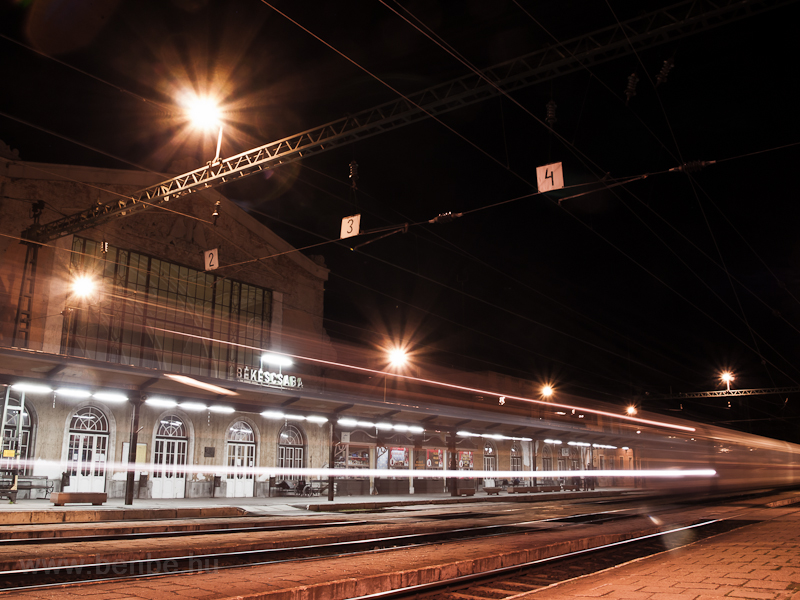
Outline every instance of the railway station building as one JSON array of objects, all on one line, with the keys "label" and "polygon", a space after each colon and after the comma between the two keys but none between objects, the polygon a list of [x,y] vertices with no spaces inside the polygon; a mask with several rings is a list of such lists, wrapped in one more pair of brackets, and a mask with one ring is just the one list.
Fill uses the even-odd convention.
[{"label": "railway station building", "polygon": [[[602,433],[600,418],[541,405],[498,411],[497,399],[474,391],[496,388],[524,398],[535,394],[533,383],[489,373],[448,373],[445,378],[458,384],[437,392],[386,372],[382,360],[331,344],[323,326],[324,287],[329,273],[322,258],[305,256],[219,192],[208,189],[138,213],[84,227],[93,208],[163,180],[163,175],[133,171],[32,163],[0,158],[0,393],[3,399],[3,472],[17,468],[26,479],[51,481],[58,491],[105,491],[110,498],[126,496],[129,458],[134,464],[136,498],[231,497],[268,496],[295,486],[302,477],[291,470],[337,467],[337,494],[442,493],[449,488],[444,478],[414,476],[414,470],[458,469],[519,472],[520,481],[535,482],[537,471],[567,471],[585,468],[639,468],[634,449],[619,443],[634,433],[621,429],[617,437]],[[74,215],[57,238],[43,243],[24,242],[23,231]],[[386,476],[358,476],[364,468],[380,470]],[[435,378],[418,366],[418,381]],[[478,485],[501,485],[489,478]]]}]

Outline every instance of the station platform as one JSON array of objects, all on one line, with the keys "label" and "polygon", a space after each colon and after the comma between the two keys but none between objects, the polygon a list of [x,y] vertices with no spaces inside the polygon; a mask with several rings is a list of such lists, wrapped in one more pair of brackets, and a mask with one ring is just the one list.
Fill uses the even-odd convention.
[{"label": "station platform", "polygon": [[528,597],[532,600],[623,599],[638,600],[719,600],[723,598],[770,600],[800,600],[800,504],[783,508],[775,508],[775,514],[763,521],[683,547],[539,590],[534,593],[517,596],[516,600]]},{"label": "station platform", "polygon": [[[481,545],[468,541],[390,551],[369,556],[348,556],[260,566],[237,570],[235,579],[227,569],[183,576],[159,576],[135,582],[107,582],[41,592],[0,592],[0,598],[9,597],[25,600],[44,597],[101,600],[169,598],[204,598],[210,600],[342,600],[365,597],[388,589],[408,588],[429,581],[516,564],[540,558],[624,539],[631,534],[623,520],[595,533],[585,533],[594,526],[574,530],[573,538],[567,538],[570,528],[539,532],[534,546],[526,535],[487,539]],[[710,600],[724,597],[775,600],[800,600],[800,493],[787,491],[770,498],[737,503],[718,517],[746,512],[750,524],[724,534],[566,582],[528,592],[510,594],[506,600],[543,600],[595,598],[646,600]],[[188,517],[206,510],[217,516],[272,514],[283,523],[299,518],[322,518],[314,503],[339,511],[369,511],[392,505],[406,510],[438,504],[465,504],[498,501],[496,496],[453,497],[443,494],[343,497],[330,502],[317,498],[138,500],[130,508],[113,499],[104,507],[69,506],[44,508],[42,500],[24,500],[15,505],[0,505],[0,516],[29,513],[88,517],[94,511],[101,521],[113,520],[117,512],[131,509],[156,519],[161,510]],[[563,494],[571,498],[620,494],[618,489],[591,492],[535,494],[523,501],[553,501]],[[699,515],[687,510],[677,521],[661,527],[677,527],[683,522],[695,522]],[[499,501],[515,501],[513,495],[501,495]]]},{"label": "station platform", "polygon": [[135,499],[132,505],[125,505],[122,498],[111,498],[101,506],[86,504],[73,504],[57,507],[46,499],[19,499],[14,504],[0,501],[0,525],[9,525],[113,521],[250,516],[269,514],[299,514],[330,511],[334,512],[365,511],[414,505],[461,504],[489,502],[542,502],[580,497],[589,498],[640,493],[635,490],[616,488],[604,488],[600,490],[581,492],[544,492],[525,494],[512,494],[488,495],[482,491],[473,496],[454,497],[444,493],[414,494],[371,496],[336,496],[331,502],[325,496],[291,496],[247,498]]}]

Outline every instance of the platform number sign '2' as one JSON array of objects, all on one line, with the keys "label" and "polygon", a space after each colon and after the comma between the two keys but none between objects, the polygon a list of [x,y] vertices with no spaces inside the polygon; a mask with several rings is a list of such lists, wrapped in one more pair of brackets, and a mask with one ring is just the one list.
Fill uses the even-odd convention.
[{"label": "platform number sign '2'", "polygon": [[214,248],[216,249],[206,251],[204,252],[205,260],[205,271],[213,270],[218,268],[219,264],[218,248]]},{"label": "platform number sign '2'", "polygon": [[360,231],[360,213],[355,215],[349,216],[342,219],[340,239],[343,239],[359,235]]},{"label": "platform number sign '2'", "polygon": [[564,186],[562,163],[560,162],[537,167],[537,181],[538,191],[541,193],[563,188]]}]

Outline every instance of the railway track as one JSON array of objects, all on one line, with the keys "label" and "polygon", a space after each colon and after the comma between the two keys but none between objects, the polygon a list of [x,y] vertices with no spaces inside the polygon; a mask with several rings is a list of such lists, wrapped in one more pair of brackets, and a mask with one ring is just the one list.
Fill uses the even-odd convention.
[{"label": "railway track", "polygon": [[[440,531],[351,540],[334,543],[304,545],[291,547],[186,555],[123,561],[102,561],[79,563],[69,559],[26,565],[22,568],[0,572],[0,591],[27,590],[81,583],[190,573],[315,559],[370,554],[431,545],[509,535],[529,534],[575,524],[605,523],[634,518],[641,515],[622,510],[579,514],[558,518],[519,522],[511,524],[462,527]],[[431,515],[427,518],[446,520],[453,518],[468,518],[476,513],[453,513],[442,515]],[[53,538],[49,543],[61,542],[68,546],[86,539],[85,538]],[[35,576],[36,584],[30,585],[31,575]],[[340,522],[326,524],[340,526]],[[119,540],[121,536],[109,536]],[[381,522],[372,520],[371,525]],[[37,540],[23,540],[27,543]]]},{"label": "railway track", "polygon": [[650,535],[605,546],[541,560],[536,562],[419,586],[364,596],[352,600],[506,600],[561,582],[604,570],[635,560],[677,548],[749,525],[758,521],[742,520],[713,520],[658,534]]},{"label": "railway track", "polygon": [[[229,534],[234,533],[252,533],[274,531],[289,531],[322,528],[332,528],[363,525],[376,523],[373,521],[354,520],[349,521],[314,522],[288,525],[253,525],[238,527],[234,526],[226,527],[199,527],[195,525],[189,525],[155,532],[148,527],[142,527],[140,531],[133,530],[122,533],[104,534],[86,534],[33,537],[0,537],[0,549],[5,546],[14,545],[63,544],[82,542],[95,542],[144,539],[174,538],[188,536]],[[20,532],[16,535],[22,536],[26,532]]]},{"label": "railway track", "polygon": [[[547,516],[533,520],[521,520],[510,523],[473,526],[407,534],[363,537],[363,533],[347,532],[353,538],[335,543],[324,543],[220,552],[194,553],[130,560],[101,560],[81,564],[69,559],[0,572],[0,593],[68,586],[73,584],[185,574],[315,560],[366,555],[501,536],[531,536],[529,544],[539,544],[537,534],[545,535],[560,531],[576,531],[575,527],[630,521],[632,525],[623,527],[633,532],[651,529],[653,516],[662,511],[682,513],[684,508],[666,503],[660,507],[648,507],[647,523],[640,507],[633,507],[558,515],[563,506]],[[751,521],[742,520],[741,511],[737,508],[738,519],[727,520],[707,518],[675,531],[652,535],[574,554],[553,557],[495,572],[448,581],[431,587],[409,589],[378,595],[398,598],[429,596],[438,600],[475,600],[479,598],[498,600],[664,550],[746,525]],[[252,526],[236,528],[157,532],[162,536],[174,536],[212,534],[240,534],[246,542],[248,534],[254,532],[284,531],[332,527],[385,525],[394,519],[383,516],[375,520],[330,521],[286,526]],[[451,512],[397,515],[399,521],[414,519],[417,525],[423,520],[477,519],[503,516],[503,513]],[[72,546],[76,543],[130,539],[129,535],[48,538],[45,543]],[[91,557],[91,545],[81,554]],[[41,543],[42,539],[32,539],[23,543]],[[580,535],[593,536],[588,530]],[[150,531],[141,537],[153,537]],[[0,546],[10,551],[14,546]]]}]

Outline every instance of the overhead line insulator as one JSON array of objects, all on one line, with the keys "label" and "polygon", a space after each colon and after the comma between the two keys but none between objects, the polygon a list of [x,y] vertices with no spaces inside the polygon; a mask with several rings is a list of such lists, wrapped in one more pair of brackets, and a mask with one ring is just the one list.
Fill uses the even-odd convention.
[{"label": "overhead line insulator", "polygon": [[628,81],[627,86],[625,90],[626,99],[626,106],[631,98],[636,95],[636,89],[639,79],[635,72],[628,77]]},{"label": "overhead line insulator", "polygon": [[656,79],[656,86],[660,85],[666,82],[668,75],[670,71],[674,66],[674,60],[671,58],[667,58],[663,63],[663,65]]},{"label": "overhead line insulator", "polygon": [[546,106],[547,112],[546,121],[551,129],[557,121],[556,112],[557,104],[551,99]]},{"label": "overhead line insulator", "polygon": [[682,171],[688,173],[696,172],[709,165],[717,163],[714,161],[704,161],[698,160],[688,162],[676,167],[671,168],[670,171]]},{"label": "overhead line insulator", "polygon": [[357,189],[358,171],[358,163],[354,160],[352,160],[349,165],[350,169],[349,179],[351,180],[351,185],[353,189]]}]

